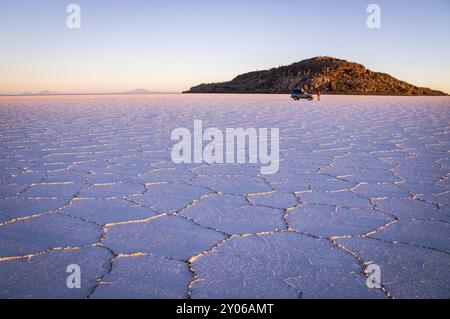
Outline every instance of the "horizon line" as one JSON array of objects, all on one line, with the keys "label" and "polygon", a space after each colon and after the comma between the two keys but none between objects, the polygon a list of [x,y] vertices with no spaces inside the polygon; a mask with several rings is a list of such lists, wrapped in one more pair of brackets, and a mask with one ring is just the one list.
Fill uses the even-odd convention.
[{"label": "horizon line", "polygon": [[107,92],[103,93],[99,92],[89,93],[40,93],[20,94],[0,94],[0,96],[5,97],[20,97],[41,96],[63,96],[84,95],[140,95],[161,94],[181,94],[184,92],[180,91],[163,91],[159,92],[148,92],[144,93],[122,92],[113,92],[109,93]]}]

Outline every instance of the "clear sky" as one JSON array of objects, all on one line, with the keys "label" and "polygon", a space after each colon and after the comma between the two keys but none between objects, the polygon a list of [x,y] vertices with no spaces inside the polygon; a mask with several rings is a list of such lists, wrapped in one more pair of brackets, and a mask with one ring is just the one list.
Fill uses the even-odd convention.
[{"label": "clear sky", "polygon": [[[323,0],[319,1],[283,0],[146,0],[110,1],[90,0],[0,0],[0,94],[30,92],[45,90],[72,93],[99,92],[118,92],[140,88],[155,90],[181,91],[199,83],[229,80],[240,73],[285,65],[318,55],[328,55],[361,63],[372,70],[386,72],[398,78],[420,86],[426,86],[450,92],[450,0],[369,0]],[[81,6],[81,29],[69,29],[66,25],[66,8],[71,2]],[[370,29],[366,27],[367,7],[371,2],[381,6],[381,29]]]}]

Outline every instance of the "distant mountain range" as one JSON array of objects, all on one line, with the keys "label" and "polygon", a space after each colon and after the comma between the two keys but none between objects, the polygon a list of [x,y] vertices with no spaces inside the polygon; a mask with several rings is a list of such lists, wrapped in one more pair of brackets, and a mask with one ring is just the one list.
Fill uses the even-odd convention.
[{"label": "distant mountain range", "polygon": [[289,93],[296,84],[300,83],[307,92],[312,93],[332,94],[353,95],[381,95],[414,96],[422,95],[431,96],[437,96],[448,95],[443,92],[427,88],[419,87],[397,79],[385,73],[371,71],[360,64],[330,57],[320,56],[301,61],[287,66],[282,66],[268,70],[251,72],[239,75],[229,82],[202,84],[193,87],[183,93]]},{"label": "distant mountain range", "polygon": [[33,95],[56,95],[60,94],[60,93],[48,91],[49,90],[42,90],[44,91],[35,92],[37,93],[25,92],[21,93],[20,95],[26,96]]},{"label": "distant mountain range", "polygon": [[152,91],[140,88],[134,90],[122,92],[116,93],[118,92],[104,93],[62,93],[54,92],[47,90],[45,90],[37,92],[25,92],[18,94],[0,94],[0,96],[36,96],[57,95],[108,95],[112,94],[116,95],[117,94],[153,94],[172,93],[176,93],[174,92],[169,92],[171,91],[166,92],[162,91]]},{"label": "distant mountain range", "polygon": [[164,92],[158,91],[152,91],[141,88],[139,88],[134,90],[123,92],[125,94],[155,94],[162,93]]}]

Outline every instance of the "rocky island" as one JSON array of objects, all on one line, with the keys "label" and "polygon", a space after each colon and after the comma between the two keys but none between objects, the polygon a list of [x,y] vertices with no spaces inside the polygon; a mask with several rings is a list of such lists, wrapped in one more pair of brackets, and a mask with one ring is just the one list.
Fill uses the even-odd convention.
[{"label": "rocky island", "polygon": [[281,94],[289,93],[296,84],[301,83],[306,90],[311,93],[321,92],[323,94],[364,95],[432,96],[442,96],[447,94],[440,91],[416,86],[397,79],[385,73],[371,71],[362,65],[357,63],[331,57],[319,56],[288,65],[261,71],[255,71],[239,75],[230,81],[219,83],[202,84],[193,87],[183,93],[277,93]]}]

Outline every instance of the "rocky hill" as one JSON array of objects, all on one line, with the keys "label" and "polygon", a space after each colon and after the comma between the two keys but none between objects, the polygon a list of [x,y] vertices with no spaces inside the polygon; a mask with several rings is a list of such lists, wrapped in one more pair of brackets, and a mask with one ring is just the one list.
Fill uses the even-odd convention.
[{"label": "rocky hill", "polygon": [[305,60],[289,65],[262,71],[249,72],[238,76],[229,82],[204,84],[193,87],[184,93],[290,93],[292,89],[297,83],[301,83],[308,93],[315,93],[319,91],[323,94],[366,95],[425,95],[432,96],[447,95],[443,92],[416,86],[396,79],[388,74],[371,71],[360,64],[330,57],[321,56]]}]

